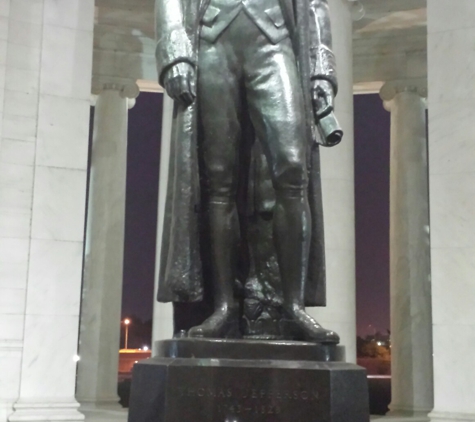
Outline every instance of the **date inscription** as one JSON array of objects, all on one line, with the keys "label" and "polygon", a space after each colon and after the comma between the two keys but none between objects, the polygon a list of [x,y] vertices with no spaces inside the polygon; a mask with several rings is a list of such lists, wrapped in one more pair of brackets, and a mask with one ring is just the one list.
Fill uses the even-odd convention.
[{"label": "date inscription", "polygon": [[238,404],[218,404],[218,412],[222,414],[226,414],[239,415],[245,414],[266,415],[279,414],[283,411],[279,405],[275,405],[267,404],[269,405],[262,404],[258,404],[249,406]]},{"label": "date inscription", "polygon": [[276,390],[254,389],[241,389],[230,387],[216,388],[208,388],[204,387],[194,388],[178,388],[178,395],[181,397],[201,397],[229,399],[249,399],[254,400],[258,399],[283,400],[290,400],[313,401],[318,400],[319,394],[317,390]]}]

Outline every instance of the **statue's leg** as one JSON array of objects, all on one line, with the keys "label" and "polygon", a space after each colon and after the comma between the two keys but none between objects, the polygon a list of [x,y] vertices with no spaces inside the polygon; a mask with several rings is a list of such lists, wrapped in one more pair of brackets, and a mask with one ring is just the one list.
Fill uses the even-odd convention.
[{"label": "statue's leg", "polygon": [[238,306],[234,297],[234,285],[236,274],[239,234],[239,225],[236,204],[238,148],[240,136],[239,85],[238,76],[233,70],[232,64],[227,57],[228,49],[224,41],[213,44],[202,41],[200,51],[197,99],[199,103],[201,134],[201,149],[203,156],[206,195],[208,199],[207,207],[209,238],[209,250],[214,306],[215,312],[205,322],[189,331],[189,336],[214,338],[233,337],[239,336],[239,323]]},{"label": "statue's leg", "polygon": [[285,312],[291,321],[288,325],[291,336],[297,339],[310,340],[325,343],[338,343],[339,339],[337,334],[323,328],[305,312],[304,296],[308,265],[311,234],[311,217],[307,194],[308,179],[306,161],[307,142],[305,124],[305,111],[296,63],[289,38],[276,45],[266,43],[259,49],[253,49],[259,53],[245,61],[246,86],[253,125],[266,153],[276,193],[276,204],[274,212],[274,239],[281,276]]}]

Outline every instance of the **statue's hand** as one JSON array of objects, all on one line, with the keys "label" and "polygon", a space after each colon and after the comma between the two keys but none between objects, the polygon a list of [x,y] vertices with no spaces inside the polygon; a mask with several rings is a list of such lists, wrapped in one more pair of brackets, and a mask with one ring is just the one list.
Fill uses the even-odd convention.
[{"label": "statue's hand", "polygon": [[170,97],[176,101],[180,102],[183,106],[188,107],[193,103],[196,96],[195,81],[195,69],[191,64],[184,62],[180,62],[171,67],[166,73],[164,77],[164,87]]},{"label": "statue's hand", "polygon": [[314,114],[316,121],[333,111],[334,107],[334,99],[335,95],[334,90],[332,85],[329,81],[321,79],[317,79],[312,81],[311,89],[313,108]]}]

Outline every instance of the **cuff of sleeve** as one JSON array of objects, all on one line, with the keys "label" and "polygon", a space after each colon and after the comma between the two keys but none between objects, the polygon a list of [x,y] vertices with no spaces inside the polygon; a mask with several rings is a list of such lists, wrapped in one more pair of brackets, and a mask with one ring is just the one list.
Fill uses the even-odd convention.
[{"label": "cuff of sleeve", "polygon": [[162,87],[164,86],[164,79],[167,72],[170,68],[177,64],[182,63],[187,63],[194,67],[196,67],[196,62],[188,57],[178,57],[163,67],[159,71],[159,82]]},{"label": "cuff of sleeve", "polygon": [[319,79],[328,80],[332,84],[336,94],[338,90],[338,86],[336,72],[336,63],[335,56],[331,49],[324,45],[320,45],[320,46],[312,48],[310,52],[312,67],[311,73],[312,77],[311,78],[312,80]]},{"label": "cuff of sleeve", "polygon": [[316,74],[316,75],[311,76],[311,80],[325,80],[331,83],[332,86],[334,91],[335,96],[337,95],[338,91],[338,84],[337,80],[336,75],[335,75]]}]

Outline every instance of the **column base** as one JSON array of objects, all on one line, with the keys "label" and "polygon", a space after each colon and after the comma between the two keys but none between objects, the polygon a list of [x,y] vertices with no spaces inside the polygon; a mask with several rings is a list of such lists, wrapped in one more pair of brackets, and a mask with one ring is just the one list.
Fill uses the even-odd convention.
[{"label": "column base", "polygon": [[13,400],[12,402],[8,402],[4,401],[6,402],[0,402],[0,422],[6,422],[9,420],[9,416],[13,413]]},{"label": "column base", "polygon": [[392,418],[413,418],[414,420],[429,421],[429,414],[432,410],[432,407],[423,408],[421,407],[418,408],[414,407],[406,407],[402,405],[394,404],[390,403],[388,407],[389,407],[389,412],[387,412],[385,416]]},{"label": "column base", "polygon": [[46,398],[42,401],[36,400],[34,402],[20,401],[13,405],[14,412],[8,419],[9,422],[49,422],[53,421],[58,422],[82,422],[85,418],[83,414],[78,411],[79,403],[73,399],[70,401],[59,402]]},{"label": "column base", "polygon": [[389,407],[390,410],[387,412],[385,416],[391,418],[409,418],[416,421],[429,421],[429,417],[428,415],[432,410],[432,408],[422,408],[406,407],[390,404]]},{"label": "column base", "polygon": [[94,400],[86,400],[76,397],[76,399],[80,404],[80,411],[100,410],[104,410],[119,411],[123,409],[122,405],[119,402],[120,398],[116,397],[108,399]]},{"label": "column base", "polygon": [[401,415],[383,415],[385,416],[379,415],[372,415],[371,418],[371,422],[426,422],[430,421],[429,417],[426,415],[427,416]]},{"label": "column base", "polygon": [[85,416],[85,422],[127,422],[128,414],[128,409],[123,408],[117,409],[95,407],[93,408],[83,407],[81,404],[80,410]]},{"label": "column base", "polygon": [[469,413],[462,413],[444,412],[440,412],[434,411],[429,414],[430,421],[437,422],[450,422],[454,421],[459,422],[475,422],[475,414]]}]

